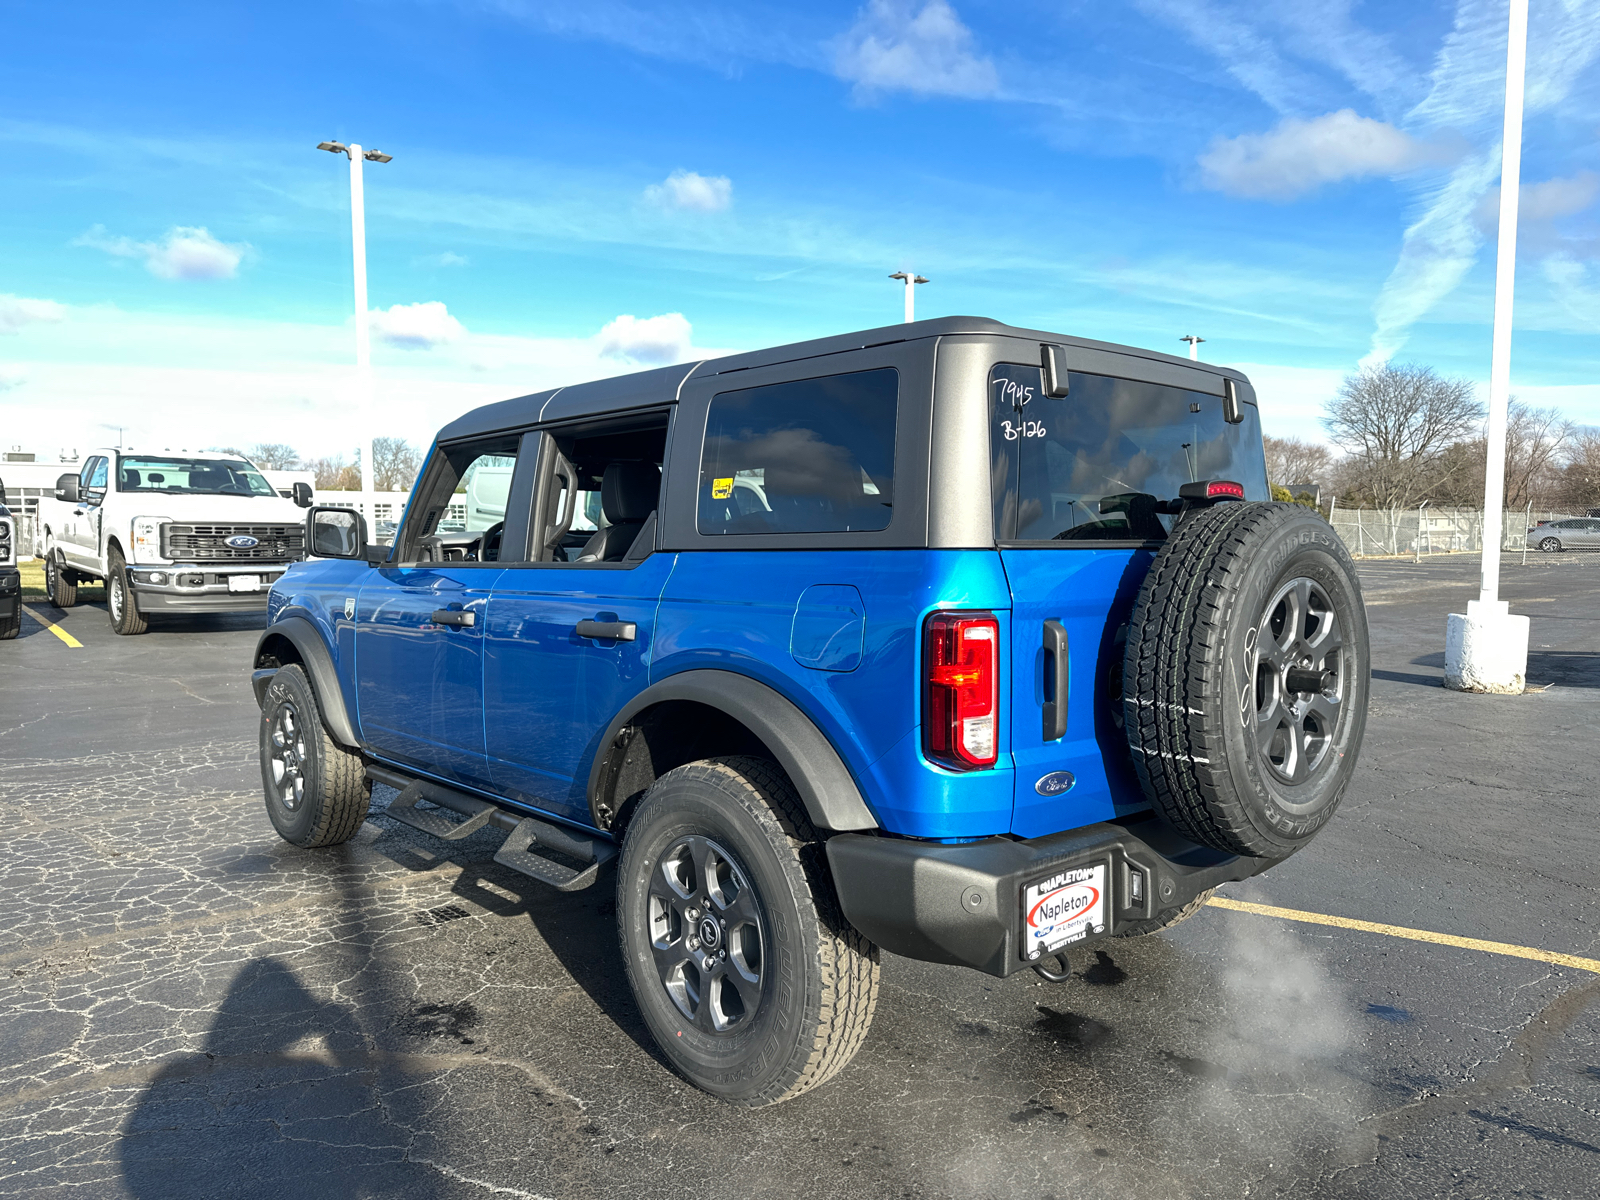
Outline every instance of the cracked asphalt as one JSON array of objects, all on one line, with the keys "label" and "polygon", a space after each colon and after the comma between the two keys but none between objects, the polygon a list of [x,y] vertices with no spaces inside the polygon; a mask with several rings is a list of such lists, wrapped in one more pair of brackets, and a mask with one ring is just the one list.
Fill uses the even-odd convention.
[{"label": "cracked asphalt", "polygon": [[[1213,908],[1168,933],[1080,950],[1073,980],[1049,986],[1028,972],[1003,980],[886,956],[875,1027],[855,1063],[825,1088],[772,1110],[729,1109],[680,1082],[653,1052],[618,963],[610,881],[566,897],[493,864],[494,834],[446,847],[384,817],[385,788],[354,841],[333,851],[297,851],[273,835],[260,796],[248,663],[258,618],[198,618],[119,640],[97,606],[56,614],[85,647],[71,650],[28,617],[19,641],[0,644],[0,1195],[98,1197],[862,1197],[1593,1197],[1600,1168],[1600,973]],[[1440,687],[1445,616],[1477,593],[1474,561],[1363,564],[1374,642],[1373,702],[1361,767],[1340,815],[1308,850],[1231,897],[1599,958],[1600,555],[1505,565],[1504,595],[1533,620],[1530,680],[1553,688],[1520,697],[1460,696]]]}]

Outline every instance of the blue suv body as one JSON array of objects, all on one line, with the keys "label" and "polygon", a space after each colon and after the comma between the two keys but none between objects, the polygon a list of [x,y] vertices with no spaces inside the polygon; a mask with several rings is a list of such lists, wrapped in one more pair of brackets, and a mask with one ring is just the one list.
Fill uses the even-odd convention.
[{"label": "blue suv body", "polygon": [[[868,964],[830,985],[857,1004],[876,983],[876,947],[1005,976],[1077,942],[1169,924],[1220,881],[1248,877],[1286,855],[1203,844],[1159,817],[1130,745],[1122,683],[1131,618],[1146,577],[1197,481],[1225,479],[1229,499],[1269,500],[1254,394],[1242,374],[1169,356],[966,318],[944,318],[650,371],[509,400],[472,411],[439,431],[391,548],[368,547],[357,517],[315,508],[307,521],[312,556],[275,584],[255,662],[268,806],[285,837],[310,846],[350,836],[374,779],[402,789],[389,813],[443,837],[493,824],[510,834],[498,861],[563,888],[586,885],[621,846],[618,925],[642,1008],[680,1071],[727,1098],[757,1104],[803,1091],[842,1066],[856,1043],[808,1060],[775,1000],[788,893],[809,893],[821,955]],[[647,814],[669,810],[684,816],[630,864],[628,846]],[[782,841],[824,850],[787,859]]]}]

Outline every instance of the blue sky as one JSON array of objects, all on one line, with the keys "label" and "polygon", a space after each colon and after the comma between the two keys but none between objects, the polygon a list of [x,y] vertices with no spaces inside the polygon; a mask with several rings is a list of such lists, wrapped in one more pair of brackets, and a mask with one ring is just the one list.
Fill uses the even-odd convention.
[{"label": "blue sky", "polygon": [[[1482,380],[1488,373],[1505,2],[1280,4],[1155,0],[1126,4],[870,0],[868,4],[374,2],[307,5],[8,5],[0,63],[0,440],[46,453],[104,442],[115,424],[135,446],[286,441],[313,455],[353,446],[347,169],[316,141],[357,141],[395,156],[365,172],[380,430],[422,441],[458,411],[502,396],[719,350],[749,348],[897,321],[902,301],[887,273],[908,266],[932,278],[918,293],[919,316],[967,313],[1180,353],[1183,333],[1207,337],[1202,356],[1249,370],[1261,391],[1268,432],[1316,436],[1318,405],[1362,359],[1391,357]],[[1600,424],[1600,2],[1533,0],[1513,390]]]}]

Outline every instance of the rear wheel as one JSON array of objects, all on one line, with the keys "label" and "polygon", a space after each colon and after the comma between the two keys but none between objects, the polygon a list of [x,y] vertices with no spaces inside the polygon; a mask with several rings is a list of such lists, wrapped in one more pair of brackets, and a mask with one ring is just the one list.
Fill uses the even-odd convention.
[{"label": "rear wheel", "polygon": [[1539,542],[1539,549],[1546,553],[1556,553],[1562,551],[1562,545],[1558,538],[1552,537],[1547,537]]},{"label": "rear wheel", "polygon": [[287,841],[307,849],[345,843],[359,828],[369,809],[371,785],[360,756],[336,743],[326,732],[314,692],[298,664],[278,668],[266,690],[259,728],[260,760],[268,815],[276,831]]},{"label": "rear wheel", "polygon": [[59,551],[52,550],[47,553],[45,563],[45,588],[47,600],[58,609],[72,608],[77,603],[77,585],[75,576],[69,577],[61,561]]},{"label": "rear wheel", "polygon": [[129,583],[129,574],[121,552],[113,548],[108,555],[106,586],[107,610],[113,630],[120,635],[135,635],[145,633],[148,627],[146,619],[138,610],[136,598]]},{"label": "rear wheel", "polygon": [[629,981],[647,1024],[666,1057],[691,1083],[725,1100],[752,1107],[789,1099],[828,1080],[849,1062],[866,1036],[874,1010],[879,976],[877,949],[846,923],[837,906],[822,847],[789,780],[773,763],[752,756],[703,760],[668,772],[653,784],[628,825],[618,872],[618,925]]},{"label": "rear wheel", "polygon": [[1342,542],[1320,515],[1293,504],[1229,503],[1190,515],[1178,524],[1147,575],[1134,610],[1124,666],[1126,727],[1137,773],[1153,806],[1186,838],[1235,854],[1280,858],[1305,845],[1332,816],[1348,784],[1364,732],[1370,667],[1367,627],[1355,568]]}]

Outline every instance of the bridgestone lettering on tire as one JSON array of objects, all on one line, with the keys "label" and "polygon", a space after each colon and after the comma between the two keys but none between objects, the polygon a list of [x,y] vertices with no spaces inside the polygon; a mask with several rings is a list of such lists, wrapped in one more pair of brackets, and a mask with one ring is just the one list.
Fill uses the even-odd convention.
[{"label": "bridgestone lettering on tire", "polygon": [[1147,797],[1166,820],[1190,839],[1231,853],[1272,858],[1285,856],[1308,842],[1334,813],[1352,774],[1364,731],[1370,674],[1368,633],[1357,573],[1344,544],[1319,515],[1294,504],[1226,503],[1185,517],[1157,556],[1135,604],[1124,662],[1124,713],[1133,762]]},{"label": "bridgestone lettering on tire", "polygon": [[838,908],[823,849],[789,780],[772,761],[740,756],[702,760],[666,773],[648,791],[628,825],[618,869],[618,926],[628,978],[647,1024],[666,1057],[691,1083],[727,1101],[753,1107],[786,1100],[825,1082],[849,1063],[866,1036],[875,1006],[879,975],[877,948],[848,925]]},{"label": "bridgestone lettering on tire", "polygon": [[326,732],[313,690],[299,665],[278,668],[267,688],[259,730],[261,768],[268,816],[278,833],[288,842],[308,849],[344,843],[359,829],[369,810],[371,786],[360,756],[339,745]]}]

